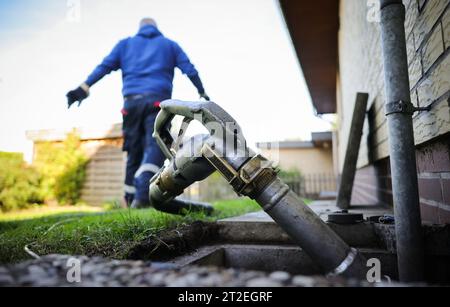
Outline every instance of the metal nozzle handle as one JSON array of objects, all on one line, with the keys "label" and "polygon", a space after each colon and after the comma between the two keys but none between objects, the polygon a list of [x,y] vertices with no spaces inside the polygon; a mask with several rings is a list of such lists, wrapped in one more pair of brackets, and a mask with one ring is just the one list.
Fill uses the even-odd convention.
[{"label": "metal nozzle handle", "polygon": [[[169,131],[169,124],[177,114],[188,119],[200,121],[208,130],[211,135],[214,133],[214,128],[219,124],[224,131],[236,134],[241,133],[241,129],[235,120],[224,110],[219,106],[213,102],[208,101],[188,102],[176,100],[166,100],[160,104],[161,110],[156,118],[153,136],[163,152],[168,159],[172,159],[175,155],[170,149],[174,141],[174,140]],[[214,123],[214,127],[208,123]],[[233,131],[228,131],[232,127]]]}]

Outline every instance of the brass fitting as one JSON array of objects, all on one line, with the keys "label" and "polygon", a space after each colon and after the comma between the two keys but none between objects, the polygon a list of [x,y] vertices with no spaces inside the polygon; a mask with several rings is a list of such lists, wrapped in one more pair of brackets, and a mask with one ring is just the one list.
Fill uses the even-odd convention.
[{"label": "brass fitting", "polygon": [[276,170],[272,166],[271,162],[261,155],[257,155],[249,159],[239,170],[235,170],[228,162],[228,161],[219,155],[209,144],[205,144],[201,151],[203,155],[214,167],[218,171],[219,171],[232,187],[237,194],[247,196],[254,199],[272,182],[276,179],[277,175]]}]

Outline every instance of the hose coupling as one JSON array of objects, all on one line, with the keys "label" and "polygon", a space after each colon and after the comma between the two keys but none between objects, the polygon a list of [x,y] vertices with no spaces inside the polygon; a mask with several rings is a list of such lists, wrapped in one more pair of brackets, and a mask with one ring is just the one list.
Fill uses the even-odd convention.
[{"label": "hose coupling", "polygon": [[330,272],[325,276],[330,277],[334,277],[342,274],[352,265],[358,254],[358,253],[357,249],[353,248],[351,248],[347,256],[333,271]]},{"label": "hose coupling", "polygon": [[234,169],[232,165],[225,159],[218,154],[209,144],[205,144],[202,149],[202,154],[211,164],[227,181],[238,195],[242,195],[247,196],[253,199],[257,197],[263,190],[267,186],[276,179],[277,173],[275,169],[272,166],[271,162],[261,155],[256,155],[248,160],[245,164],[241,166],[239,170]]},{"label": "hose coupling", "polygon": [[175,197],[182,194],[184,190],[184,188],[176,184],[173,179],[171,175],[170,177],[170,172],[166,169],[161,172],[160,172],[154,176],[156,177],[154,180],[155,183],[159,188],[166,196]]}]

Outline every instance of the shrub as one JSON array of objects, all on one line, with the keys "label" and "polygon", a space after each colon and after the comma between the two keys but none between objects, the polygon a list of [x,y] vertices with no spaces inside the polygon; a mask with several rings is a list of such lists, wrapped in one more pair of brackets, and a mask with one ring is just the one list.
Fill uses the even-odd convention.
[{"label": "shrub", "polygon": [[47,200],[55,199],[62,204],[75,204],[80,200],[81,192],[86,176],[86,168],[88,159],[80,147],[80,138],[74,133],[70,133],[64,141],[58,144],[52,143],[42,143],[37,147],[37,151],[35,164],[43,176],[42,186],[43,192]]},{"label": "shrub", "polygon": [[279,173],[280,178],[281,178],[284,180],[293,180],[301,178],[302,176],[301,172],[297,169],[293,168],[291,169],[281,169]]},{"label": "shrub", "polygon": [[18,153],[8,153],[0,152],[0,210],[4,212],[12,210],[25,208],[31,204],[43,204],[44,196],[40,188],[42,178],[38,172],[33,167],[27,166],[23,159],[23,155]]}]

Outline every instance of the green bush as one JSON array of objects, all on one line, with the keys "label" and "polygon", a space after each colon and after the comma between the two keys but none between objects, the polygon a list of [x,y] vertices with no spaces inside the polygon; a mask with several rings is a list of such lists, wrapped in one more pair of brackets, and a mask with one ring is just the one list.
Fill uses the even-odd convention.
[{"label": "green bush", "polygon": [[44,143],[36,145],[36,156],[35,167],[27,166],[23,159],[23,155],[16,153],[6,153],[0,152],[0,210],[4,212],[12,210],[25,208],[32,204],[42,204],[43,202],[56,199],[60,204],[74,204],[78,203],[81,195],[81,190],[86,177],[86,168],[88,160],[84,153],[80,147],[80,138],[75,134],[71,132],[63,142],[59,143]]},{"label": "green bush", "polygon": [[0,210],[4,212],[12,210],[25,208],[31,204],[43,204],[44,196],[40,188],[42,177],[33,167],[27,166],[23,159],[23,155],[18,153],[10,153],[0,152]]},{"label": "green bush", "polygon": [[38,146],[35,164],[37,168],[43,176],[42,185],[43,192],[47,200],[55,199],[62,204],[75,204],[80,201],[81,192],[86,176],[86,168],[88,159],[80,147],[80,138],[74,133],[70,133],[64,141],[60,144],[50,143],[43,143]]},{"label": "green bush", "polygon": [[297,179],[302,177],[302,175],[300,171],[297,169],[294,168],[290,169],[281,169],[279,173],[280,178],[281,178],[284,180],[292,180]]}]

